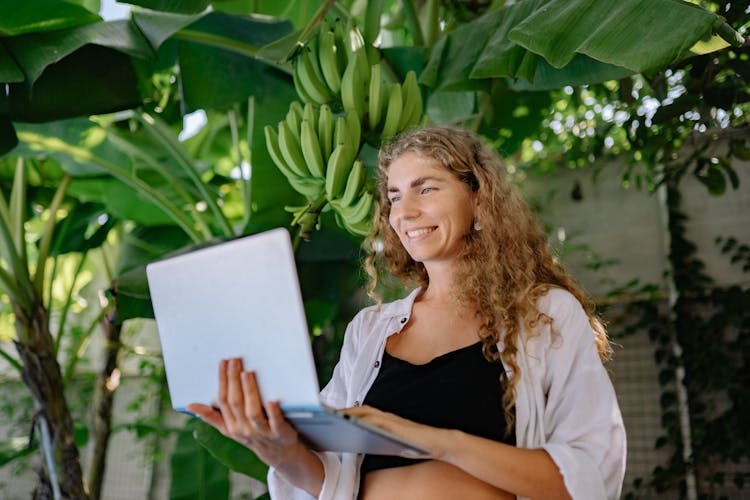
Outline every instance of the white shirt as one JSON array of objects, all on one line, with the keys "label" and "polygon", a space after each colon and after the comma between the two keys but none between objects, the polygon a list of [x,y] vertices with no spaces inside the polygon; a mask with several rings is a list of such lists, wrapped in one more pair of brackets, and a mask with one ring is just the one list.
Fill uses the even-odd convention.
[{"label": "white shirt", "polygon": [[[516,445],[521,448],[543,448],[551,457],[562,474],[566,488],[573,499],[616,499],[620,496],[625,469],[626,441],[624,426],[612,384],[599,358],[589,320],[581,305],[571,293],[558,288],[553,288],[538,301],[539,311],[553,319],[552,325],[539,325],[536,334],[530,336],[523,327],[516,357],[521,376],[516,386],[515,421]],[[417,288],[406,298],[379,306],[372,306],[361,310],[347,327],[341,354],[330,381],[321,393],[321,402],[336,408],[356,406],[363,401],[378,372],[387,337],[401,330],[408,321],[414,301],[419,293]],[[351,500],[356,498],[359,490],[359,471],[363,456],[350,453],[318,452],[326,473],[319,499],[324,500]],[[292,486],[271,469],[268,476],[269,491],[272,499],[311,499],[311,495]],[[502,342],[497,346],[502,351]]]}]

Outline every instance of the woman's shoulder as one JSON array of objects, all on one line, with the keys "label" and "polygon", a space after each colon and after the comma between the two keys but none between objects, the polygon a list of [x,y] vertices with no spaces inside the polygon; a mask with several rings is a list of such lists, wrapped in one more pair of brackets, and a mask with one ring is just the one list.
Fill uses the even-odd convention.
[{"label": "woman's shoulder", "polygon": [[550,286],[548,290],[537,299],[537,306],[540,312],[553,318],[560,317],[565,317],[572,314],[585,313],[583,306],[579,300],[570,292],[563,288],[555,286]]}]

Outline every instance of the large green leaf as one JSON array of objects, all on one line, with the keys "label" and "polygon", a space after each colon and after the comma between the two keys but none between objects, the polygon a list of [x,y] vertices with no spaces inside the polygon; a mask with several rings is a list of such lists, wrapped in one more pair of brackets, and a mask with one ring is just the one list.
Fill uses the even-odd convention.
[{"label": "large green leaf", "polygon": [[[420,79],[423,83],[436,89],[457,90],[483,88],[483,79],[501,77],[522,78],[534,84],[525,88],[546,89],[585,82],[590,83],[661,67],[690,54],[690,48],[716,31],[734,33],[719,16],[695,5],[678,0],[523,0],[489,12],[469,23],[462,25],[441,39],[434,47],[429,61]],[[575,61],[575,68],[566,68]]]},{"label": "large green leaf", "polygon": [[86,45],[58,62],[49,66],[37,81],[31,91],[25,84],[16,83],[10,84],[10,116],[15,121],[42,122],[72,117],[111,112],[131,108],[140,104],[141,100],[137,85],[138,79],[130,58],[120,51],[95,45]]},{"label": "large green leaf", "polygon": [[[125,168],[131,169],[131,159],[117,148],[113,148],[107,141],[108,137],[107,131],[89,119],[83,118],[74,118],[39,124],[17,124],[18,132],[27,132],[40,137],[57,139],[67,144],[85,149],[95,156]],[[22,142],[14,152],[20,156],[29,157],[41,156],[54,158],[62,167],[65,172],[76,177],[100,177],[105,172],[96,163],[79,158],[75,158],[66,153],[53,151]]]},{"label": "large green leaf", "polygon": [[8,112],[8,98],[4,88],[0,88],[0,157],[12,149],[18,144],[18,140]]},{"label": "large green leaf", "polygon": [[156,11],[160,11],[191,14],[200,12],[204,10],[211,4],[211,0],[122,0],[122,3],[132,4]]},{"label": "large green leaf", "polygon": [[[724,23],[723,18],[695,4],[679,0],[551,0],[516,25],[508,35],[510,39],[528,49],[545,57],[554,67],[561,68],[570,62],[576,54],[584,54],[598,60],[639,72],[664,67],[677,60],[685,57],[696,42],[707,39]],[[484,61],[480,58],[478,66],[482,66]]]},{"label": "large green leaf", "polygon": [[188,111],[199,109],[226,109],[234,103],[244,101],[251,95],[255,95],[258,100],[272,98],[273,89],[291,82],[291,78],[268,65],[252,58],[229,51],[201,44],[182,41],[179,48],[180,76],[182,83],[181,87],[184,101]]},{"label": "large green leaf", "polygon": [[154,49],[158,49],[162,44],[166,40],[176,32],[194,22],[204,14],[191,15],[141,10],[132,13],[132,21],[151,44]]},{"label": "large green leaf", "polygon": [[[155,51],[134,24],[129,21],[112,21],[91,24],[64,30],[29,34],[4,40],[5,46],[21,67],[27,79],[27,84],[32,85],[48,66],[61,60],[87,44],[92,44],[110,48],[140,58],[155,58]],[[106,61],[106,56],[102,54],[102,64]],[[96,63],[91,61],[92,65],[96,67]]]},{"label": "large green leaf", "polygon": [[247,448],[233,440],[224,436],[217,430],[205,423],[197,421],[193,433],[195,440],[209,452],[220,462],[230,469],[256,479],[265,483],[268,466],[264,463],[253,453]]},{"label": "large green leaf", "polygon": [[234,52],[254,58],[260,48],[278,40],[292,31],[292,25],[287,21],[262,17],[244,17],[218,12],[210,12],[174,35],[178,39],[196,42]]},{"label": "large green leaf", "polygon": [[462,122],[475,116],[476,104],[476,92],[471,91],[461,92],[445,92],[440,91],[432,93],[428,98],[426,105],[426,113],[434,124],[453,124]]},{"label": "large green leaf", "polygon": [[169,496],[170,500],[220,500],[229,498],[229,470],[222,464],[216,460],[201,446],[197,443],[190,431],[194,427],[194,423],[188,423],[187,432],[179,432],[176,445],[171,457],[171,480]]},{"label": "large green leaf", "polygon": [[101,20],[99,16],[78,5],[58,0],[4,0],[2,6],[3,13],[0,17],[0,36],[14,36],[26,33],[56,30],[95,22]]},{"label": "large green leaf", "polygon": [[577,54],[567,65],[559,69],[552,66],[542,58],[538,58],[533,80],[529,81],[523,78],[513,79],[508,78],[506,83],[510,89],[521,91],[538,91],[558,89],[568,86],[575,86],[598,83],[614,80],[618,80],[633,74],[630,70],[595,60],[583,55]]},{"label": "large green leaf", "polygon": [[15,82],[19,82],[24,80],[24,74],[13,59],[10,54],[4,46],[5,45],[0,44],[0,82],[6,83]]},{"label": "large green leaf", "polygon": [[[99,178],[92,178],[78,179],[74,182],[69,190],[70,194],[83,201],[105,204],[108,212],[120,219],[133,221],[146,226],[157,226],[174,223],[171,217],[145,197],[142,193],[112,177],[103,177]],[[163,196],[170,198],[176,197],[166,182],[151,177],[149,184],[158,189]]]},{"label": "large green leaf", "polygon": [[116,220],[106,214],[104,205],[93,203],[77,203],[62,220],[57,222],[49,255],[53,257],[59,255],[71,252],[84,252],[100,246],[105,240],[110,230],[114,225]]}]

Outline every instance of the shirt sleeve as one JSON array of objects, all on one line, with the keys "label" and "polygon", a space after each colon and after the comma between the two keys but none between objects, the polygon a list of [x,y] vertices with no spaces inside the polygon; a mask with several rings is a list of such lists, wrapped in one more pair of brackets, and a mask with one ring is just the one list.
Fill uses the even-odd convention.
[{"label": "shirt sleeve", "polygon": [[[331,379],[321,392],[321,401],[330,406],[338,408],[346,405],[348,388],[347,384],[351,379],[351,375],[358,350],[359,336],[361,330],[362,312],[349,323],[346,330],[339,360],[334,369]],[[319,496],[319,500],[339,500],[343,490],[348,489],[339,487],[342,465],[342,454],[331,452],[315,452],[323,464],[324,470],[324,482]],[[269,493],[272,499],[308,500],[314,498],[305,491],[295,487],[285,480],[274,468],[270,468],[267,476]]]},{"label": "shirt sleeve", "polygon": [[552,290],[548,296],[548,308],[544,312],[552,318],[551,341],[545,355],[546,373],[547,401],[543,415],[546,443],[543,447],[555,462],[562,475],[567,489],[573,499],[619,499],[625,470],[626,439],[624,426],[614,390],[609,377],[599,357],[588,316],[573,295],[561,290]]}]

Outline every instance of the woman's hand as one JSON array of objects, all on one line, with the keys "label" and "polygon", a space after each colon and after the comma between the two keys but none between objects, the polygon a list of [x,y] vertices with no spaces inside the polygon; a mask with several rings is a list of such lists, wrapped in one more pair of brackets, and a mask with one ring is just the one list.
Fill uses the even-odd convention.
[{"label": "woman's hand", "polygon": [[282,467],[288,460],[293,460],[306,450],[298,437],[297,431],[286,421],[277,402],[262,402],[254,372],[243,370],[242,360],[236,358],[221,361],[219,371],[218,409],[201,404],[189,404],[187,410],[218,430],[224,435],[240,443],[253,451],[259,458],[272,467]]},{"label": "woman's hand", "polygon": [[421,424],[398,416],[392,413],[385,412],[370,406],[364,406],[348,408],[344,412],[375,426],[401,437],[430,452],[429,456],[419,457],[440,460],[445,452],[445,440],[450,439],[453,431]]}]

